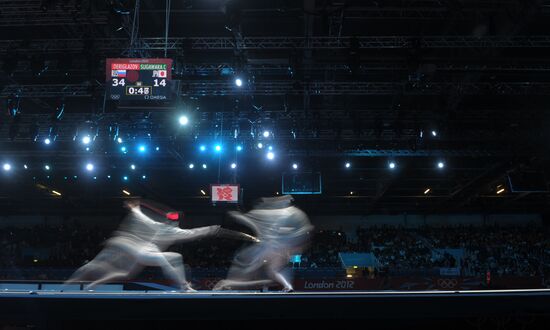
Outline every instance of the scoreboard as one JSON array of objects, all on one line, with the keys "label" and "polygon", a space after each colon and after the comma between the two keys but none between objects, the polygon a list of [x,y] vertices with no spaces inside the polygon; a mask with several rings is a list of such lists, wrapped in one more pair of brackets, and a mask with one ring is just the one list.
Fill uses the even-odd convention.
[{"label": "scoreboard", "polygon": [[172,59],[156,58],[145,59],[145,58],[111,58],[106,60],[106,84],[109,99],[114,100],[170,100],[174,92],[174,85],[171,77]]}]

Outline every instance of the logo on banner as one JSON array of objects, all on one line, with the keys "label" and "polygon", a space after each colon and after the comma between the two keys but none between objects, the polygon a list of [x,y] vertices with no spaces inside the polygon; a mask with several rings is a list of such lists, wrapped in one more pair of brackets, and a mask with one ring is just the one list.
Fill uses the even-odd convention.
[{"label": "logo on banner", "polygon": [[112,72],[111,76],[114,77],[125,78],[126,76],[126,70],[112,70]]},{"label": "logo on banner", "polygon": [[166,78],[167,76],[167,70],[153,70],[153,75],[151,76],[161,78]]},{"label": "logo on banner", "polygon": [[440,288],[447,289],[453,289],[457,287],[458,283],[459,282],[455,279],[451,279],[441,278],[437,280],[437,284]]},{"label": "logo on banner", "polygon": [[239,185],[211,185],[211,194],[212,202],[238,202],[239,198]]}]

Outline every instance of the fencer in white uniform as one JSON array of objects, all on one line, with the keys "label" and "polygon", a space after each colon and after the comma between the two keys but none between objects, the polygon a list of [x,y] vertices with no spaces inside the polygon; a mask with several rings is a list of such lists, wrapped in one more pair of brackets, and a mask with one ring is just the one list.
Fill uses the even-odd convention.
[{"label": "fencer in white uniform", "polygon": [[125,204],[131,211],[111,238],[106,241],[104,249],[91,261],[76,271],[66,283],[72,283],[78,281],[93,281],[85,288],[90,290],[99,284],[129,279],[135,277],[145,266],[153,266],[160,267],[164,275],[181,290],[188,292],[194,291],[186,278],[182,256],[176,252],[164,252],[171,245],[193,241],[207,237],[222,237],[259,242],[255,237],[242,233],[221,228],[219,225],[202,227],[191,229],[179,229],[179,220],[181,213],[167,211],[167,208],[151,201],[138,201]]},{"label": "fencer in white uniform", "polygon": [[252,229],[254,235],[259,239],[260,243],[252,245],[238,252],[235,257],[226,279],[217,283],[213,290],[238,289],[262,286],[277,283],[283,286],[283,291],[293,291],[292,285],[282,272],[289,263],[291,255],[302,253],[306,247],[313,227],[305,213],[298,208],[292,205],[293,198],[289,195],[271,198],[262,198],[251,211],[245,214],[238,212],[229,212],[229,214],[242,224]]}]

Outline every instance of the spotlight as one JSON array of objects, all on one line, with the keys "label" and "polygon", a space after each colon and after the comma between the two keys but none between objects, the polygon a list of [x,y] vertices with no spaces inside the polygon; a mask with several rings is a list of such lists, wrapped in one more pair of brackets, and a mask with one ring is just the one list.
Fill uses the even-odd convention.
[{"label": "spotlight", "polygon": [[120,145],[123,141],[122,138],[118,137],[117,140],[117,141]]},{"label": "spotlight", "polygon": [[438,162],[437,166],[439,169],[443,169],[445,167],[445,163],[440,161],[441,162]]},{"label": "spotlight", "polygon": [[436,137],[437,135],[437,131],[433,130],[432,129],[431,133],[433,137]]},{"label": "spotlight", "polygon": [[146,179],[146,175],[142,175],[142,179]]},{"label": "spotlight", "polygon": [[292,166],[293,169],[298,169],[298,164],[294,163]]},{"label": "spotlight", "polygon": [[206,146],[202,145],[200,147],[200,151],[205,151],[206,150]]},{"label": "spotlight", "polygon": [[11,164],[7,163],[6,162],[3,166],[4,171],[10,171],[11,169]]},{"label": "spotlight", "polygon": [[242,87],[243,83],[242,79],[240,78],[236,78],[235,81],[234,80],[236,86],[238,87]]},{"label": "spotlight", "polygon": [[216,152],[220,152],[221,150],[221,145],[217,145],[216,144],[215,149]]},{"label": "spotlight", "polygon": [[271,147],[270,145],[268,148],[269,151],[272,151],[273,149],[272,145]]},{"label": "spotlight", "polygon": [[107,175],[107,178],[110,179],[112,177],[109,175]]},{"label": "spotlight", "polygon": [[160,149],[158,146],[154,149],[157,151],[161,150]]},{"label": "spotlight", "polygon": [[263,145],[261,142],[257,144],[257,147],[260,149],[264,148],[263,147]]},{"label": "spotlight", "polygon": [[396,165],[395,162],[390,162],[388,165],[390,169],[395,169]]},{"label": "spotlight", "polygon": [[91,141],[91,137],[87,135],[82,138],[82,142],[84,145],[88,145]]},{"label": "spotlight", "polygon": [[94,165],[90,163],[89,162],[86,166],[86,170],[89,171],[93,171],[94,167]]},{"label": "spotlight", "polygon": [[273,152],[268,152],[266,156],[269,160],[273,160],[275,156]]},{"label": "spotlight", "polygon": [[126,181],[128,181],[128,176],[123,176],[123,180]]},{"label": "spotlight", "polygon": [[49,145],[51,144],[51,139],[49,138],[45,138],[44,140],[44,144]]},{"label": "spotlight", "polygon": [[142,153],[146,151],[146,147],[144,145],[140,145],[138,148],[138,151]]},{"label": "spotlight", "polygon": [[45,165],[44,168],[47,172],[48,171],[50,170],[50,166],[49,165]]},{"label": "spotlight", "polygon": [[128,152],[127,151],[127,149],[124,145],[122,148],[121,146],[121,151],[124,153]]},{"label": "spotlight", "polygon": [[238,166],[237,165],[236,163],[232,163],[231,166],[232,169],[234,169]]},{"label": "spotlight", "polygon": [[348,162],[346,162],[345,165],[346,168],[350,168],[351,166],[352,165]]},{"label": "spotlight", "polygon": [[194,165],[195,164],[191,163],[188,165],[189,169],[193,169],[194,167]]},{"label": "spotlight", "polygon": [[24,169],[28,169],[28,165],[26,164],[23,165]]},{"label": "spotlight", "polygon": [[270,132],[266,130],[266,131],[263,132],[263,136],[264,138],[268,138],[270,136]]},{"label": "spotlight", "polygon": [[136,169],[136,166],[133,164],[131,164],[130,167],[133,171],[134,170]]},{"label": "spotlight", "polygon": [[239,144],[236,148],[237,151],[242,151],[242,146],[240,145]]},{"label": "spotlight", "polygon": [[189,122],[189,120],[187,116],[182,115],[182,116],[179,117],[179,124],[182,126],[184,126],[188,124]]},{"label": "spotlight", "polygon": [[202,168],[205,169],[207,168],[207,165],[206,164],[202,164]]}]

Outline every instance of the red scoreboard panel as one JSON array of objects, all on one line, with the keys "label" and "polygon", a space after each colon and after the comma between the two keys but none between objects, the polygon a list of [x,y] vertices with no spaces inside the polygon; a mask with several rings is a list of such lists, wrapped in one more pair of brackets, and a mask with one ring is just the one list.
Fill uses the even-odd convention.
[{"label": "red scoreboard panel", "polygon": [[106,60],[106,82],[109,100],[170,100],[174,92],[174,85],[171,78],[172,59],[156,58],[145,59],[143,58],[110,58]]}]

